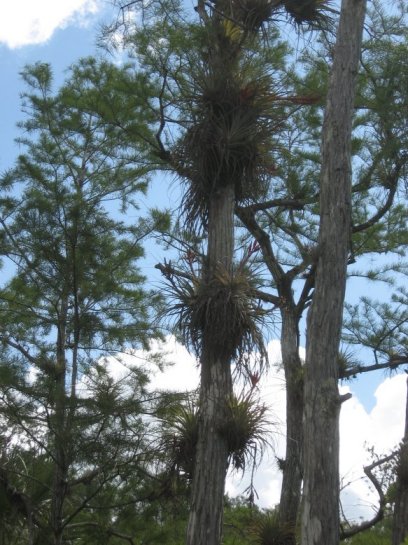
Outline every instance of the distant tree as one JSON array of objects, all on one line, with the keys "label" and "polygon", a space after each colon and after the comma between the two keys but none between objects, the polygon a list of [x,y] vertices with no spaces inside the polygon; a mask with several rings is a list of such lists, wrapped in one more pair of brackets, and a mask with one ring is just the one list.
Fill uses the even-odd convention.
[{"label": "distant tree", "polygon": [[[137,265],[143,255],[142,240],[164,216],[129,224],[120,220],[120,207],[132,207],[132,199],[146,189],[147,169],[143,145],[130,144],[121,131],[107,125],[97,112],[104,108],[107,117],[116,105],[113,86],[120,85],[120,70],[108,63],[86,60],[71,69],[69,78],[56,94],[52,90],[52,73],[49,65],[37,64],[24,69],[23,77],[28,89],[23,96],[23,108],[27,118],[20,124],[24,134],[18,141],[25,149],[12,169],[1,177],[0,225],[1,229],[0,249],[10,272],[0,291],[0,419],[9,428],[1,433],[0,491],[10,513],[25,518],[25,524],[13,529],[19,543],[24,539],[31,545],[58,545],[79,534],[80,529],[95,524],[95,501],[110,486],[120,487],[121,480],[132,471],[134,478],[149,464],[152,439],[141,416],[152,408],[146,389],[147,376],[141,367],[129,365],[126,380],[114,380],[109,371],[107,356],[113,369],[120,351],[131,348],[148,348],[150,339],[157,335],[151,321],[159,299],[155,293],[146,291]],[[148,120],[136,91],[131,104],[134,122],[139,115],[140,126],[148,127]],[[110,534],[113,521],[108,512],[101,524]],[[126,110],[121,106],[120,115],[126,117]]]}]

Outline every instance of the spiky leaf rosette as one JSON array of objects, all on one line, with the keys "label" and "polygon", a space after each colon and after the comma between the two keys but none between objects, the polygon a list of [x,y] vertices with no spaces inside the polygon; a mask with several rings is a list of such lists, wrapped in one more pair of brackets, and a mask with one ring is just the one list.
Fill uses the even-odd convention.
[{"label": "spiky leaf rosette", "polygon": [[262,513],[259,514],[251,529],[251,534],[253,535],[254,541],[253,542],[257,545],[288,545],[293,543],[293,536],[295,529],[290,524],[282,524],[279,519],[279,512],[275,510]]},{"label": "spiky leaf rosette", "polygon": [[[211,280],[207,281],[205,275],[179,276],[174,275],[168,276],[173,304],[168,307],[168,314],[177,317],[177,322],[184,344],[191,347],[200,358],[204,349],[214,358],[220,358],[235,363],[238,371],[249,369],[249,355],[252,353],[260,366],[267,364],[267,353],[263,340],[261,329],[264,324],[265,313],[254,296],[255,281],[249,268],[238,267],[231,273],[219,264]],[[211,343],[203,347],[203,338],[211,339]]]},{"label": "spiky leaf rosette", "polygon": [[225,425],[221,432],[227,441],[231,463],[234,469],[244,472],[248,464],[257,466],[261,462],[265,449],[270,445],[271,423],[267,414],[268,409],[266,405],[253,398],[253,389],[249,394],[238,396],[231,396],[228,401],[226,414]]},{"label": "spiky leaf rosette", "polygon": [[357,359],[352,351],[348,348],[341,348],[338,354],[339,376],[342,379],[351,379],[356,377],[356,375],[361,367],[361,362]]},{"label": "spiky leaf rosette", "polygon": [[306,26],[310,29],[324,30],[331,26],[332,18],[329,14],[335,11],[330,6],[333,0],[215,0],[214,3],[218,13],[222,13],[228,20],[233,21],[235,25],[247,31],[254,33],[265,27],[267,23],[272,21],[275,15],[284,9],[297,27]]},{"label": "spiky leaf rosette", "polygon": [[[227,442],[230,461],[234,469],[244,471],[248,464],[258,465],[262,459],[265,449],[270,446],[271,424],[267,414],[268,410],[265,404],[261,403],[253,397],[253,389],[249,394],[238,396],[231,396],[227,402],[224,424],[219,430]],[[169,471],[185,477],[190,480],[193,476],[194,462],[198,437],[199,415],[199,407],[191,400],[186,404],[180,404],[173,407],[163,419],[164,432],[162,442],[162,447],[169,459]]]},{"label": "spiky leaf rosette", "polygon": [[330,9],[331,0],[282,0],[281,3],[287,13],[296,25],[299,26],[307,25],[310,29],[318,29],[323,30],[331,26],[332,19],[329,13],[333,11]]},{"label": "spiky leaf rosette", "polygon": [[232,21],[239,25],[244,29],[251,32],[256,32],[266,24],[271,18],[273,14],[279,7],[280,2],[271,0],[219,0],[215,2],[216,7]]},{"label": "spiky leaf rosette", "polygon": [[163,450],[169,458],[169,469],[170,473],[174,473],[181,474],[188,479],[192,479],[196,447],[198,436],[198,413],[197,408],[191,400],[186,404],[179,404],[171,408],[168,415],[163,419],[164,429],[162,443]]},{"label": "spiky leaf rosette", "polygon": [[259,200],[267,194],[271,176],[275,171],[273,152],[276,147],[272,140],[282,128],[283,113],[281,105],[274,100],[267,78],[254,80],[235,76],[226,83],[222,74],[207,75],[203,73],[202,94],[197,100],[197,109],[194,114],[194,122],[178,145],[177,154],[183,163],[188,183],[182,206],[185,212],[187,226],[206,225],[210,197],[221,187],[233,185],[237,203]]}]

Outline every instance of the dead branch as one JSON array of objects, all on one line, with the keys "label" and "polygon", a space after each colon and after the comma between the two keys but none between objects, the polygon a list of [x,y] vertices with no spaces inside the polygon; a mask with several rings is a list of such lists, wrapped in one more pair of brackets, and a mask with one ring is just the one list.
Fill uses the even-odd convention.
[{"label": "dead branch", "polygon": [[366,475],[373,485],[379,496],[379,504],[378,509],[373,518],[358,525],[352,526],[346,530],[341,526],[340,536],[340,540],[344,540],[368,529],[372,527],[384,518],[386,504],[387,500],[384,492],[382,489],[381,485],[373,472],[374,469],[394,459],[397,455],[397,450],[389,455],[382,458],[363,468]]}]

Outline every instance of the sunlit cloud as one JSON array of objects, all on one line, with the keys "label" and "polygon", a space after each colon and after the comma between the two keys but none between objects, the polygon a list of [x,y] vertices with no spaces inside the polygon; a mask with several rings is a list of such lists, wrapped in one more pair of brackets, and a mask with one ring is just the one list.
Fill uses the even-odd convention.
[{"label": "sunlit cloud", "polygon": [[403,436],[405,423],[406,387],[406,375],[399,374],[395,376],[385,378],[375,391],[376,404],[371,411],[367,411],[355,395],[343,405],[340,420],[340,435],[341,439],[340,456],[340,469],[344,484],[349,483],[343,494],[343,506],[351,519],[366,518],[371,518],[378,505],[378,497],[364,474],[363,467],[373,462],[369,451],[372,447],[377,456],[383,456],[388,454],[397,447]]},{"label": "sunlit cloud", "polygon": [[[343,404],[340,417],[340,478],[343,489],[341,494],[343,510],[350,522],[357,522],[361,519],[368,519],[372,517],[378,505],[378,497],[364,474],[364,467],[373,461],[368,449],[372,447],[379,456],[389,454],[401,441],[404,429],[406,390],[406,375],[397,375],[384,379],[375,392],[376,403],[370,411],[365,408],[353,391],[353,383],[341,387],[341,393],[352,392],[352,397]],[[268,343],[268,352],[270,364],[269,371],[263,373],[257,386],[260,400],[268,406],[269,418],[272,423],[271,447],[266,453],[262,462],[256,471],[253,483],[257,494],[256,503],[263,508],[273,508],[279,501],[282,478],[276,459],[285,457],[285,411],[286,403],[285,378],[281,363],[280,343],[276,340]],[[133,365],[142,366],[151,376],[151,388],[170,391],[191,391],[199,386],[199,366],[197,360],[173,337],[168,337],[166,342],[153,342],[151,352],[162,355],[163,370],[161,371],[154,357],[140,350],[127,355],[122,354],[119,359],[105,359],[110,372],[118,381],[122,379]],[[227,475],[226,492],[232,497],[245,494],[250,483],[249,475],[243,476],[239,473],[234,472]],[[300,356],[304,358],[303,348]],[[242,385],[237,385],[238,392]]]}]

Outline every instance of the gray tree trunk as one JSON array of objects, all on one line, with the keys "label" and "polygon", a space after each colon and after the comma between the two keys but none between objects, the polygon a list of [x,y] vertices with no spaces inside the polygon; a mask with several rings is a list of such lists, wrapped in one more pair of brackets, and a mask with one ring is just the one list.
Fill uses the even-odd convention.
[{"label": "gray tree trunk", "polygon": [[282,360],[285,372],[286,386],[286,452],[283,470],[283,476],[279,508],[279,516],[281,524],[291,526],[293,530],[292,541],[286,545],[296,545],[295,529],[298,516],[301,496],[302,472],[303,430],[302,424],[303,408],[303,371],[299,353],[298,319],[295,306],[289,306],[282,310],[282,327],[281,340]]},{"label": "gray tree trunk", "polygon": [[[201,363],[200,410],[199,435],[195,462],[186,545],[219,545],[221,541],[224,503],[224,491],[228,460],[228,445],[220,430],[224,422],[226,402],[232,393],[231,363],[230,358],[216,357],[213,348],[213,339],[204,332]],[[207,279],[211,279],[218,265],[222,265],[228,271],[232,272],[234,240],[234,186],[227,186],[211,197],[208,226]]]},{"label": "gray tree trunk", "polygon": [[[393,518],[393,522],[392,545],[401,545],[408,535],[408,390],[407,393],[405,423],[405,429],[403,441],[400,448],[399,464],[396,495]],[[407,389],[408,387],[408,378],[407,380]]]},{"label": "gray tree trunk", "polygon": [[339,539],[339,432],[338,423],[341,401],[338,390],[338,356],[346,280],[346,274],[351,228],[351,177],[350,146],[356,75],[360,56],[363,25],[367,0],[343,0],[329,88],[322,137],[322,163],[320,209],[319,254],[317,265],[315,291],[308,317],[304,401],[304,483],[302,513],[302,545],[338,545]]}]

